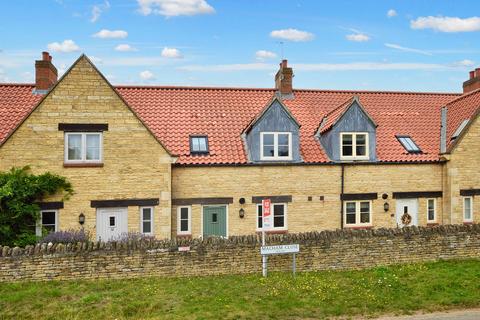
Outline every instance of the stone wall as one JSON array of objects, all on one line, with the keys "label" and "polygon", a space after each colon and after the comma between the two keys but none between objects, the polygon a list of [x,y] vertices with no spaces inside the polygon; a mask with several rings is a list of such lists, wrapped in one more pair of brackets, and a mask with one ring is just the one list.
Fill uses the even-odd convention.
[{"label": "stone wall", "polygon": [[[260,239],[257,235],[233,237],[227,239],[182,239],[162,241],[119,243],[103,243],[93,242],[64,245],[60,244],[45,244],[23,248],[0,247],[0,281],[89,279],[110,278],[126,278],[144,276],[194,276],[257,273],[261,273]],[[480,258],[480,224],[472,225],[451,225],[426,228],[418,227],[399,229],[347,230],[328,231],[282,235],[271,235],[267,240],[267,244],[300,244],[300,252],[297,257],[297,270],[302,271],[367,268],[372,266],[447,259]],[[269,256],[269,271],[285,271],[291,268],[291,255]],[[190,251],[182,251],[188,247]]]}]

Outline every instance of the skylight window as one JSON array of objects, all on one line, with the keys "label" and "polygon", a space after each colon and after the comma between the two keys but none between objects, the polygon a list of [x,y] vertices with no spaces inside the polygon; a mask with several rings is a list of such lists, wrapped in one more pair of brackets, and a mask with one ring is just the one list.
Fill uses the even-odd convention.
[{"label": "skylight window", "polygon": [[419,153],[423,152],[421,150],[416,144],[410,136],[397,136],[397,138],[404,148],[410,153]]},{"label": "skylight window", "polygon": [[190,136],[190,153],[193,154],[205,154],[209,152],[208,145],[208,138],[209,137],[201,135],[203,136],[198,135],[200,136]]}]

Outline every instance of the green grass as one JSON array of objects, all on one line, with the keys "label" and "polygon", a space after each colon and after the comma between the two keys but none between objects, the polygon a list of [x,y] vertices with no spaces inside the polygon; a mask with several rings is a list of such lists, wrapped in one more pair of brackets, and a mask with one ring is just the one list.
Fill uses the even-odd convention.
[{"label": "green grass", "polygon": [[271,274],[266,280],[259,275],[249,275],[183,278],[148,278],[119,280],[47,282],[39,283],[0,283],[0,319],[217,319],[300,319],[306,318],[349,317],[357,315],[370,316],[386,313],[401,314],[422,310],[435,311],[440,309],[480,307],[480,260],[464,260],[382,267],[360,271],[332,271],[301,273],[295,278],[286,273]]}]

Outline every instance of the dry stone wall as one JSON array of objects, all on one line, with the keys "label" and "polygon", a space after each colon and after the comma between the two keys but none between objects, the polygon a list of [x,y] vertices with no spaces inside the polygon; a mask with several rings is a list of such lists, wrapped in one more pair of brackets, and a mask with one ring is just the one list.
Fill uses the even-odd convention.
[{"label": "dry stone wall", "polygon": [[[177,239],[165,241],[146,241],[122,243],[110,243],[90,242],[71,244],[41,244],[24,248],[0,247],[0,281],[92,279],[107,278],[126,278],[146,276],[157,276],[174,277],[257,273],[261,273],[260,237],[255,235],[233,237],[226,239]],[[281,235],[270,235],[267,240],[268,244],[300,244],[300,252],[297,256],[297,270],[302,271],[345,269],[358,269],[384,265],[446,259],[480,258],[480,224],[472,225],[450,225],[425,228],[415,227],[399,229],[351,230],[328,231]],[[291,269],[291,255],[269,256],[269,271],[285,271]]]}]

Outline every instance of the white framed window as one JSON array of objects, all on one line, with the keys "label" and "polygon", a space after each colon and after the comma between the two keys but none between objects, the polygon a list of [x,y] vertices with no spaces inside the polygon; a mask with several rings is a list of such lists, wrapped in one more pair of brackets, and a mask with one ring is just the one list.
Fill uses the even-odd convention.
[{"label": "white framed window", "polygon": [[344,218],[345,226],[371,226],[372,222],[372,217],[371,219],[372,211],[372,205],[371,201],[344,201]]},{"label": "white framed window", "polygon": [[427,222],[433,223],[431,222],[436,222],[436,199],[427,199]]},{"label": "white framed window", "polygon": [[[271,207],[273,218],[273,226],[272,230],[287,230],[287,203],[271,203]],[[257,204],[257,230],[262,230],[263,221],[262,217],[263,213],[263,209],[262,204]]]},{"label": "white framed window", "polygon": [[56,210],[42,210],[41,212],[40,210],[40,215],[39,219],[36,224],[36,235],[38,236],[42,236],[46,233],[50,233],[58,231],[58,211]]},{"label": "white framed window", "polygon": [[154,208],[152,207],[140,207],[140,230],[142,234],[151,235],[155,234],[154,233]]},{"label": "white framed window", "polygon": [[260,149],[261,160],[292,160],[292,132],[261,132],[260,136],[260,140],[261,150]]},{"label": "white framed window", "polygon": [[473,197],[464,197],[463,200],[463,218],[464,222],[473,222]]},{"label": "white framed window", "polygon": [[102,132],[65,132],[65,163],[102,163],[103,149]]},{"label": "white framed window", "polygon": [[191,233],[191,206],[181,206],[177,208],[177,234],[180,235],[190,235]]},{"label": "white framed window", "polygon": [[369,159],[369,146],[368,133],[364,132],[360,133],[352,132],[342,132],[340,135],[340,158],[343,160],[362,160]]}]

